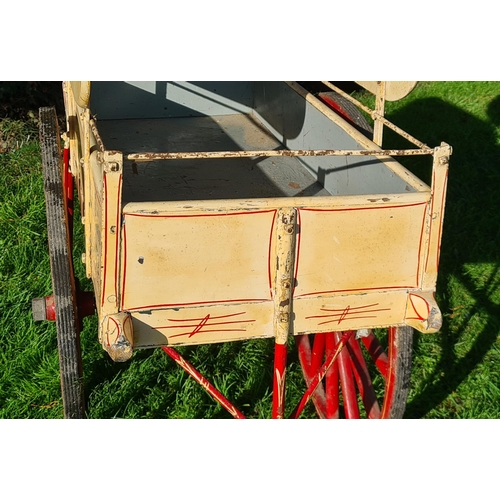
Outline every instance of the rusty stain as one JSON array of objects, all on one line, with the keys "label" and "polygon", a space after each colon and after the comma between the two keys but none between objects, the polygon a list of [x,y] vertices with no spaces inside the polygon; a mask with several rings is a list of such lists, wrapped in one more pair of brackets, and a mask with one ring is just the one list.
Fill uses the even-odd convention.
[{"label": "rusty stain", "polygon": [[401,156],[432,155],[435,150],[428,148],[423,149],[408,149],[404,150],[400,149],[372,150],[337,150],[333,149],[305,150],[278,150],[256,151],[234,151],[196,152],[154,153],[150,152],[144,153],[132,153],[127,155],[127,159],[139,162],[144,162],[156,160],[166,160],[197,159],[209,158],[216,159],[241,158],[274,157],[278,157],[282,156],[289,157],[343,156]]},{"label": "rusty stain", "polygon": [[383,198],[372,198],[366,200],[373,203],[379,201],[387,202],[391,201],[390,198],[385,197]]},{"label": "rusty stain", "polygon": [[98,145],[100,151],[102,152],[106,151],[105,150],[104,144],[97,129],[97,127],[94,119],[90,119],[89,122],[90,127],[94,135],[94,137]]},{"label": "rusty stain", "polygon": [[291,285],[293,277],[294,258],[295,254],[294,250],[295,242],[293,237],[296,218],[296,214],[295,209],[282,209],[278,218],[276,255],[277,261],[277,274],[274,293],[275,301],[275,327],[276,343],[281,344],[285,344],[289,333],[292,296],[292,289]]},{"label": "rusty stain", "polygon": [[293,188],[296,189],[300,189],[301,187],[298,183],[291,181],[288,185]]}]

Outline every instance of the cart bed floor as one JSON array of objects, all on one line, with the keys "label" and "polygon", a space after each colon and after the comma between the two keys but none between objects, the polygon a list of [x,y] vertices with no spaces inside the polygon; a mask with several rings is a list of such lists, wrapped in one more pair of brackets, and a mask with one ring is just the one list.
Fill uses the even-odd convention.
[{"label": "cart bed floor", "polygon": [[[272,157],[268,158],[248,158],[181,160],[164,160],[136,163],[124,159],[123,202],[200,200],[207,199],[236,199],[299,196],[327,196],[331,195],[306,169],[296,157]],[[282,145],[267,129],[251,116],[240,114],[229,115],[158,119],[105,120],[98,122],[98,128],[106,149],[122,151],[125,155],[130,153],[259,150],[283,149]]]}]

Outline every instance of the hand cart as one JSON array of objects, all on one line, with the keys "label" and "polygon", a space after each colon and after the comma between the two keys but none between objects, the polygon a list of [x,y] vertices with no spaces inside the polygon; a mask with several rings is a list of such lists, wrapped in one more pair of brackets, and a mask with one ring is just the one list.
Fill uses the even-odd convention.
[{"label": "hand cart", "polygon": [[[206,391],[235,417],[245,416],[176,350],[176,346],[271,338],[275,342],[272,418],[298,417],[309,400],[321,418],[397,418],[403,415],[409,388],[413,329],[426,333],[438,331],[442,318],[434,297],[439,258],[450,146],[428,147],[384,118],[384,101],[402,98],[412,90],[416,82],[357,82],[377,96],[372,111],[329,82],[323,82],[328,91],[313,95],[296,82],[92,82],[63,82],[67,128],[62,146],[55,108],[40,108],[40,125],[53,295],[32,301],[35,319],[56,319],[62,390],[65,418],[83,418],[85,413],[79,334],[84,316],[98,312],[99,342],[115,362],[128,361],[138,349],[161,348],[204,387]],[[77,190],[85,236],[84,264],[95,293],[81,292],[74,276],[72,256],[73,192]],[[303,398],[285,412],[287,348],[293,337],[305,380]],[[395,159],[407,155],[429,155],[432,159],[432,183],[429,187]],[[412,148],[401,150],[381,149],[384,126],[407,138]],[[377,394],[373,384],[374,372],[383,378],[383,390]],[[372,130],[359,109],[369,113],[375,122]]]}]

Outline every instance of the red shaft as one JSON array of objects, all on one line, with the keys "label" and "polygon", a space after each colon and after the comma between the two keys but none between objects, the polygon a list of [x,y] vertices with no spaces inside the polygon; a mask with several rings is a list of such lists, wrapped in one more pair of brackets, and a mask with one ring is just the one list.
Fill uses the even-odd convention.
[{"label": "red shaft", "polygon": [[187,361],[174,349],[170,347],[162,347],[162,350],[168,355],[182,368],[205,389],[205,391],[227,410],[233,417],[242,419],[247,418],[233,405],[204,377]]}]

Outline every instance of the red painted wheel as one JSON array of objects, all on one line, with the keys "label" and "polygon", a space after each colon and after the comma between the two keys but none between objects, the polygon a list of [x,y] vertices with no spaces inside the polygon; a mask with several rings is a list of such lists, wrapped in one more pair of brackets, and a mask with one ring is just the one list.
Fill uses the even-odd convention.
[{"label": "red painted wheel", "polygon": [[39,123],[47,219],[48,239],[56,323],[62,393],[65,418],[84,418],[85,412],[82,378],[82,362],[80,348],[80,324],[78,314],[78,293],[73,269],[72,250],[72,222],[67,185],[64,164],[61,153],[61,141],[55,108],[41,108],[39,112]]},{"label": "red painted wheel", "polygon": [[[410,384],[413,328],[406,327],[390,327],[384,331],[361,330],[351,336],[313,395],[312,400],[318,415],[322,418],[358,418],[362,417],[375,418],[403,418]],[[295,338],[298,347],[299,359],[306,384],[309,386],[324,362],[331,354],[343,335],[337,332],[299,336]]]},{"label": "red painted wheel", "polygon": [[322,92],[317,94],[317,97],[329,107],[345,119],[358,130],[363,133],[366,137],[371,138],[373,137],[373,129],[359,109],[352,103],[344,97],[336,92],[332,91]]}]

